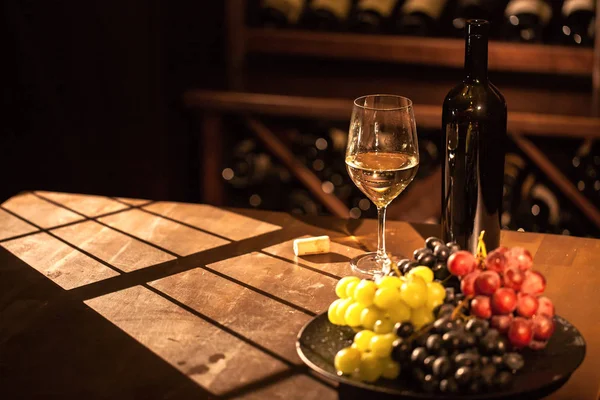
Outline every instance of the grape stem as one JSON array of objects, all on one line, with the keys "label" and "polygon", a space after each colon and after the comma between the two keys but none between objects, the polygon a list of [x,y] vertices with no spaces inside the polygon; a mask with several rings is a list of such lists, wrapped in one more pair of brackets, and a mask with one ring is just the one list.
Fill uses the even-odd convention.
[{"label": "grape stem", "polygon": [[394,272],[395,272],[398,277],[401,277],[402,275],[399,270],[396,263],[392,263],[391,267]]},{"label": "grape stem", "polygon": [[433,328],[433,324],[428,324],[422,327],[411,335],[407,340],[409,343],[413,341],[418,337],[424,333],[428,332],[429,331]]},{"label": "grape stem", "polygon": [[486,269],[485,260],[487,256],[487,251],[485,243],[483,239],[485,234],[485,230],[481,231],[478,239],[478,243],[476,253],[476,257],[478,262],[478,266],[479,268],[484,270]]},{"label": "grape stem", "polygon": [[451,319],[453,320],[457,318],[458,316],[462,316],[465,315],[461,313],[461,311],[468,303],[471,299],[470,295],[469,297],[465,297],[456,307],[452,313],[451,315]]}]

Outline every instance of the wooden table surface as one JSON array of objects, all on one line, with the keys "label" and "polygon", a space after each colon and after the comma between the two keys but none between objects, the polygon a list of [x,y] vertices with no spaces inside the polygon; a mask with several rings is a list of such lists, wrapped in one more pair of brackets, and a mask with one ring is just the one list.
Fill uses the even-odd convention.
[{"label": "wooden table surface", "polygon": [[[185,399],[189,398],[292,399],[337,399],[336,386],[312,374],[303,365],[295,352],[295,337],[301,327],[315,315],[327,309],[333,299],[336,280],[351,273],[347,260],[375,246],[375,221],[342,220],[328,217],[309,218],[251,210],[225,210],[203,205],[42,192],[18,194],[0,206],[0,394],[1,399],[118,399]],[[559,313],[580,329],[588,344],[586,360],[572,378],[552,399],[597,399],[600,380],[600,327],[596,312],[600,290],[600,240],[503,231],[502,243],[507,246],[523,245],[534,254],[534,266],[548,278],[547,295],[553,299]],[[388,250],[401,256],[423,245],[423,238],[437,232],[437,226],[389,222],[388,227]],[[333,241],[331,254],[301,257],[293,256],[291,241],[299,236],[329,234]]]}]

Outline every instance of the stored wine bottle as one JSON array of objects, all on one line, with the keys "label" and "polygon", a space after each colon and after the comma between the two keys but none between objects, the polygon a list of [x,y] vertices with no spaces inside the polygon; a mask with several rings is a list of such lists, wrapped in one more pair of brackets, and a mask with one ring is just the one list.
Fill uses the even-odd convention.
[{"label": "stored wine bottle", "polygon": [[531,43],[543,41],[545,31],[552,18],[552,6],[545,0],[511,0],[508,4],[505,11],[504,37],[509,40],[514,41],[529,42]]},{"label": "stored wine bottle", "polygon": [[532,172],[527,175],[522,184],[520,190],[521,194],[520,196],[516,214],[517,228],[528,232],[551,233],[561,233],[559,228],[561,211],[558,198],[549,187],[545,185],[543,181],[538,174]]},{"label": "stored wine bottle", "polygon": [[305,5],[305,0],[262,0],[261,3],[259,13],[259,21],[262,26],[269,27],[281,28],[296,25],[301,15]]},{"label": "stored wine bottle", "polygon": [[367,33],[381,33],[389,30],[389,23],[398,2],[398,0],[359,0],[354,11],[351,23],[351,30],[356,32]]},{"label": "stored wine bottle", "polygon": [[592,144],[591,154],[586,158],[585,162],[588,166],[586,172],[588,179],[588,183],[590,190],[590,200],[595,204],[600,204],[600,142],[597,141]]},{"label": "stored wine bottle", "polygon": [[562,14],[564,20],[562,28],[563,39],[563,43],[571,45],[584,46],[592,46],[594,41],[595,31],[595,13],[594,8],[595,0],[565,0],[562,10]]},{"label": "stored wine bottle", "polygon": [[439,32],[438,23],[446,5],[448,0],[406,0],[400,9],[400,12],[396,22],[395,30],[399,33],[408,35],[429,36],[435,35]]},{"label": "stored wine bottle", "polygon": [[532,216],[533,226],[533,230],[536,232],[549,233],[558,233],[558,228],[560,221],[560,206],[556,196],[547,186],[537,181],[532,187],[529,194],[531,199],[531,207],[530,212]]},{"label": "stored wine bottle", "polygon": [[222,172],[222,177],[230,184],[236,188],[245,188],[261,180],[264,176],[265,170],[263,167],[264,161],[255,162],[256,157],[260,158],[259,154],[256,150],[256,142],[251,139],[244,139],[235,144],[231,153],[233,157],[227,162],[228,166]]},{"label": "stored wine bottle", "polygon": [[464,30],[467,19],[484,19],[493,22],[497,20],[499,16],[501,17],[507,3],[507,0],[458,0],[457,2],[452,21],[452,32],[453,36],[464,37]]},{"label": "stored wine bottle", "polygon": [[485,230],[485,242],[488,250],[498,247],[500,238],[500,217],[502,210],[502,195],[507,116],[506,103],[501,93],[488,81],[488,45],[489,23],[484,20],[467,20],[465,62],[465,79],[448,93],[444,101],[442,119],[442,128],[445,135],[445,158],[442,167],[442,216],[443,236],[446,241],[455,241],[463,248],[475,252],[480,231]]},{"label": "stored wine bottle", "polygon": [[597,205],[600,201],[600,143],[589,140],[583,143],[577,150],[575,155],[572,159],[572,168],[571,176],[577,189],[591,201]]},{"label": "stored wine bottle", "polygon": [[519,228],[515,224],[515,219],[518,213],[517,211],[521,196],[521,185],[524,179],[527,168],[527,163],[519,154],[513,153],[507,153],[505,159],[503,193],[503,211],[501,215],[501,227],[509,229],[515,229]]},{"label": "stored wine bottle", "polygon": [[343,30],[348,20],[352,6],[352,0],[312,0],[308,5],[303,20],[303,24],[306,28],[317,30],[336,31]]},{"label": "stored wine bottle", "polygon": [[[426,138],[422,139],[424,140],[419,140],[419,151],[420,155],[419,160],[419,168],[417,174],[417,178],[422,178],[426,177],[430,175],[439,167],[440,161],[440,156],[437,141],[430,140]],[[438,134],[435,136],[439,138]],[[439,134],[439,131],[435,133]]]},{"label": "stored wine bottle", "polygon": [[571,160],[572,167],[570,175],[572,181],[579,191],[583,193],[587,190],[586,180],[586,163],[583,161],[586,160],[589,155],[591,151],[591,146],[592,142],[588,140],[582,143],[577,149],[574,156]]},{"label": "stored wine bottle", "polygon": [[287,198],[288,199],[287,210],[293,214],[306,215],[319,215],[322,211],[322,207],[313,199],[311,195],[307,190],[303,189],[293,189]]}]

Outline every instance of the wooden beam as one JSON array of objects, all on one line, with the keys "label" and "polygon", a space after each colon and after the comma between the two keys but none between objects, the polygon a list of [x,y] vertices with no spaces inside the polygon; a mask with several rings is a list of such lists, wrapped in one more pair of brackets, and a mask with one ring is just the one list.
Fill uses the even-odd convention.
[{"label": "wooden beam", "polygon": [[600,118],[595,118],[576,116],[514,112],[508,112],[508,131],[516,134],[520,134],[534,136],[583,138],[600,139]]},{"label": "wooden beam", "polygon": [[[247,29],[247,51],[256,53],[297,55],[344,59],[350,59],[431,65],[462,68],[464,64],[464,41],[460,39],[437,38],[376,35],[366,35],[347,33],[327,33],[291,30],[260,29]],[[491,70],[592,76],[593,50],[575,48],[564,46],[525,44],[492,41],[489,46],[489,65]]]},{"label": "wooden beam", "polygon": [[338,217],[345,218],[349,218],[349,210],[343,202],[334,195],[326,193],[322,190],[322,183],[318,177],[309,169],[295,158],[293,154],[281,141],[273,132],[258,120],[254,118],[246,118],[246,125],[267,148],[285,166],[332,214]]},{"label": "wooden beam", "polygon": [[[341,120],[349,120],[352,108],[352,99],[306,97],[265,94],[192,90],[184,93],[184,101],[187,106],[226,112],[242,113],[246,112],[265,115],[287,116]],[[553,137],[568,137],[594,139],[600,139],[600,118],[515,112],[508,112],[508,130],[517,134]],[[438,130],[441,126],[441,106],[414,104],[417,123],[419,127]]]},{"label": "wooden beam", "polygon": [[561,171],[544,155],[540,149],[527,139],[518,135],[511,135],[512,139],[516,144],[541,170],[559,189],[562,193],[578,207],[584,214],[588,218],[600,229],[600,212],[593,203],[580,193],[577,189]]}]

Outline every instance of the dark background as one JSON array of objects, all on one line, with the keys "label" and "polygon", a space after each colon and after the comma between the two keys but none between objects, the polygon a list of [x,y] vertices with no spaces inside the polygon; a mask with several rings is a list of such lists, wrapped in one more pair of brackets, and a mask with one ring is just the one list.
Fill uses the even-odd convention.
[{"label": "dark background", "polygon": [[2,62],[5,66],[2,82],[3,102],[3,122],[0,142],[3,174],[1,194],[4,200],[20,190],[38,189],[135,197],[194,201],[199,199],[194,137],[188,126],[193,122],[181,104],[181,95],[186,87],[221,88],[224,84],[223,47],[223,1],[80,1],[68,0],[56,1],[4,0],[1,28],[4,44]]},{"label": "dark background", "polygon": [[[249,207],[307,214],[327,214],[327,210],[295,179],[281,179],[282,165],[240,122],[243,115],[223,115],[222,151],[205,152],[201,141],[203,109],[185,108],[182,94],[195,89],[228,90],[226,54],[236,47],[226,48],[225,2],[196,0],[160,1],[54,1],[6,0],[2,3],[1,30],[3,112],[0,136],[0,166],[4,175],[0,187],[0,202],[23,190],[43,190],[190,202],[211,202],[208,194],[222,191],[222,206]],[[401,93],[419,104],[441,105],[447,91],[463,78],[462,68],[349,59],[302,57],[285,54],[247,53],[238,76],[242,91],[302,96],[352,99],[366,93]],[[519,174],[510,206],[504,208],[514,216],[507,228],[598,237],[597,227],[514,145],[508,151],[524,157],[526,165]],[[509,110],[554,115],[590,115],[592,110],[591,77],[491,70],[490,77],[507,99]],[[424,161],[419,167],[424,179],[431,172],[431,179],[411,185],[390,208],[388,218],[420,222],[435,222],[440,210],[439,155],[428,168]],[[223,170],[249,160],[251,176],[254,155],[269,159],[267,178],[241,189],[218,175],[212,185],[204,185],[201,154],[220,154],[217,169]],[[324,138],[331,127],[347,130],[347,121],[309,121],[291,118],[273,121],[266,118],[262,121],[285,132],[294,131],[298,142],[286,139],[295,157],[302,159],[307,151],[316,151],[310,135]],[[572,163],[582,139],[533,137],[532,141],[575,184],[580,178]],[[522,191],[522,180],[531,178],[554,194],[561,210],[560,223],[549,227],[546,214],[532,218],[532,205],[538,204],[528,191]],[[340,169],[346,185],[355,192],[349,198],[347,207],[355,210],[362,196],[346,176],[343,155],[326,153],[327,166]],[[442,144],[439,130],[419,129],[419,141]],[[248,141],[256,148],[237,155],[237,148]],[[356,217],[374,217],[373,207]],[[263,202],[253,204],[250,199],[259,195]],[[259,2],[248,0],[250,12]],[[241,43],[245,37],[235,37],[233,42]],[[332,178],[318,176],[324,182]]]}]

